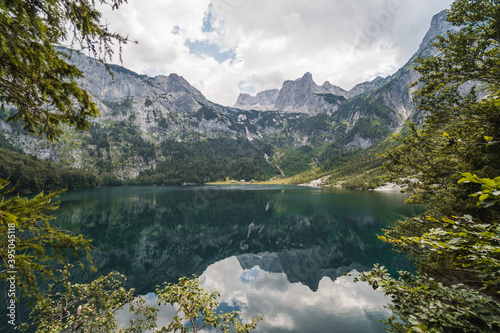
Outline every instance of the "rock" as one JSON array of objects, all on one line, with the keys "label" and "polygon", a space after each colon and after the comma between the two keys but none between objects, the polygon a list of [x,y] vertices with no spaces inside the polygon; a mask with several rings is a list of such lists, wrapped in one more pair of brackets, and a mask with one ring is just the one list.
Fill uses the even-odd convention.
[{"label": "rock", "polygon": [[241,109],[248,110],[261,110],[259,111],[268,110],[275,110],[276,103],[278,98],[279,90],[277,89],[273,89],[271,90],[267,90],[260,92],[255,96],[252,96],[246,93],[240,94],[236,103],[234,106]]}]

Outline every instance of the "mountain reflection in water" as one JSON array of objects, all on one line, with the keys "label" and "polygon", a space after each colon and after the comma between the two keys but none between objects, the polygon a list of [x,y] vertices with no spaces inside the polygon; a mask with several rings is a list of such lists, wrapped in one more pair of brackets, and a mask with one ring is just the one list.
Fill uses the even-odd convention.
[{"label": "mountain reflection in water", "polygon": [[221,301],[226,310],[242,310],[241,319],[249,319],[261,313],[265,319],[259,325],[258,332],[368,332],[383,331],[383,326],[377,320],[389,316],[382,306],[388,301],[364,283],[353,284],[352,277],[341,276],[345,273],[370,269],[376,261],[387,266],[392,270],[408,269],[408,262],[375,237],[384,227],[398,219],[414,214],[414,207],[403,204],[404,196],[398,193],[383,193],[305,188],[301,187],[236,185],[231,186],[179,187],[120,187],[67,193],[61,196],[61,208],[56,223],[67,229],[84,234],[101,251],[94,254],[97,273],[74,271],[79,281],[87,281],[110,271],[119,271],[128,277],[127,286],[135,288],[141,294],[147,294],[164,282],[176,282],[180,276],[203,275],[209,288],[215,288],[221,292]]}]

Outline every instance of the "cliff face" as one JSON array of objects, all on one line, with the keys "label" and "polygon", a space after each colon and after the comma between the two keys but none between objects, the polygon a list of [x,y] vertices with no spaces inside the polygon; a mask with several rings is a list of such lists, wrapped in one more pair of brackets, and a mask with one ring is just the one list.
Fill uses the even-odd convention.
[{"label": "cliff face", "polygon": [[70,56],[70,62],[78,67],[84,74],[84,78],[79,80],[79,84],[90,93],[93,98],[98,101],[103,101],[114,102],[129,98],[132,98],[137,101],[144,100],[149,100],[157,107],[167,110],[173,110],[184,113],[195,112],[204,104],[209,103],[202,93],[193,87],[183,78],[174,73],[167,76],[162,75],[152,78],[145,75],[140,75],[120,66],[114,65],[109,65],[112,76],[103,64],[79,53],[63,49],[62,51],[66,53]]},{"label": "cliff face", "polygon": [[288,80],[284,82],[281,89],[268,90],[258,93],[255,97],[248,94],[240,94],[234,107],[247,110],[278,110],[288,112],[311,114],[324,113],[332,113],[336,111],[341,103],[345,101],[346,91],[341,88],[334,85],[327,81],[320,87],[314,82],[311,73],[305,73],[303,77],[295,80]]},{"label": "cliff face", "polygon": [[276,110],[275,106],[280,91],[277,89],[273,89],[271,90],[267,90],[260,92],[255,96],[252,96],[246,93],[240,94],[236,103],[234,106],[237,108],[247,110],[257,110],[261,111],[270,110]]},{"label": "cliff face", "polygon": [[324,112],[329,111],[333,112],[337,110],[339,105],[346,100],[343,96],[334,95],[334,92],[340,92],[341,88],[332,85],[328,83],[322,86],[319,86],[315,84],[310,73],[306,73],[303,77],[294,81],[285,81],[279,93],[276,103],[276,109],[290,112],[313,113]]},{"label": "cliff face", "polygon": [[301,78],[284,82],[281,89],[263,91],[254,96],[241,94],[234,108],[221,106],[208,100],[182,77],[176,74],[153,77],[138,74],[119,66],[109,65],[112,76],[103,64],[76,52],[61,50],[71,55],[70,61],[83,71],[84,78],[78,83],[88,91],[100,107],[101,116],[93,121],[93,127],[90,132],[79,133],[69,128],[59,143],[53,144],[40,138],[28,136],[17,126],[4,123],[5,115],[0,115],[0,134],[10,143],[28,153],[77,167],[111,173],[119,179],[135,178],[141,171],[152,169],[169,157],[158,152],[158,145],[167,140],[194,144],[201,140],[223,137],[260,142],[281,148],[304,146],[320,147],[340,139],[344,149],[366,148],[391,133],[399,131],[406,120],[415,114],[415,109],[408,86],[418,79],[418,74],[413,68],[413,61],[418,56],[430,55],[436,53],[430,45],[438,34],[443,34],[452,27],[446,22],[444,13],[440,13],[432,19],[431,26],[418,50],[408,63],[392,76],[358,84],[348,92],[326,81],[321,87],[314,82],[311,74],[307,73]]}]

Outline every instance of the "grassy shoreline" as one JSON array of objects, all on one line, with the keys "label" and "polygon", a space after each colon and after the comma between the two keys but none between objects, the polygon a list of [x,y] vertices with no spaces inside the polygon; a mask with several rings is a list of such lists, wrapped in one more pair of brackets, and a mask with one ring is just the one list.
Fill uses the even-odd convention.
[{"label": "grassy shoreline", "polygon": [[293,177],[289,177],[287,178],[279,179],[264,181],[247,181],[243,182],[239,181],[226,179],[225,181],[209,182],[205,184],[210,185],[298,185],[291,182],[291,181]]}]

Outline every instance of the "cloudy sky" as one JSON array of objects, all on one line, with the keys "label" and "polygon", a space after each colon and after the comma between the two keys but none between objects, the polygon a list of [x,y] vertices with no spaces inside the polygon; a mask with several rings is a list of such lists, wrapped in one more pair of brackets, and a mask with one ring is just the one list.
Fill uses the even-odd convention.
[{"label": "cloudy sky", "polygon": [[102,8],[103,18],[112,29],[140,43],[125,46],[123,52],[123,66],[139,73],[152,76],[176,73],[184,77],[210,100],[225,105],[233,105],[241,91],[253,94],[266,89],[280,88],[284,80],[300,78],[305,72],[311,72],[317,85],[328,81],[347,90],[356,84],[376,77],[390,75],[405,63],[417,49],[430,24],[432,16],[441,10],[448,8],[453,0],[228,0],[129,0],[118,10],[112,11],[108,8]]}]

